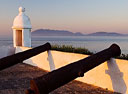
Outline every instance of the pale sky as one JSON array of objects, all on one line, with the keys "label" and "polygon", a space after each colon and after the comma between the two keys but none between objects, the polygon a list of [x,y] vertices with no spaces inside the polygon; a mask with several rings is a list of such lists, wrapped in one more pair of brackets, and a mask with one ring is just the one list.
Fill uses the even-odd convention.
[{"label": "pale sky", "polygon": [[13,23],[13,19],[18,15],[18,9],[21,5],[22,6],[26,8],[26,14],[30,17],[33,28],[32,30],[41,29],[41,28],[48,29],[67,30],[74,32],[90,33],[95,32],[102,31],[109,32],[128,33],[128,0],[0,0],[0,36],[12,36],[12,30],[11,28]]}]

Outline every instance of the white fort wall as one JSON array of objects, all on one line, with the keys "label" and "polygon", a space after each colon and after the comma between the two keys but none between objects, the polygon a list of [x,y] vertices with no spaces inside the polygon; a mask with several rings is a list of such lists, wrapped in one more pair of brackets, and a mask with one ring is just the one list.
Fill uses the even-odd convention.
[{"label": "white fort wall", "polygon": [[[117,92],[123,93],[124,94],[128,94],[128,62],[127,60],[123,60],[117,59],[116,60],[112,59],[110,61],[106,62],[91,70],[86,73],[85,72],[85,76],[80,78],[77,78],[77,80],[87,83],[104,88],[108,89],[109,90],[113,90]],[[88,55],[77,54],[73,53],[62,52],[56,51],[51,51],[51,54],[49,54],[49,56],[48,58],[48,53],[50,53],[50,52],[45,51],[47,52],[44,52],[27,60],[24,61],[24,63],[30,64],[36,66],[37,66],[45,70],[51,71],[50,70],[50,69],[53,70],[55,66],[56,69],[71,63],[79,60],[84,58],[88,56]],[[26,50],[30,49],[32,48],[22,47],[17,47],[16,49],[16,53]],[[49,62],[50,60],[50,64],[49,66]]]}]

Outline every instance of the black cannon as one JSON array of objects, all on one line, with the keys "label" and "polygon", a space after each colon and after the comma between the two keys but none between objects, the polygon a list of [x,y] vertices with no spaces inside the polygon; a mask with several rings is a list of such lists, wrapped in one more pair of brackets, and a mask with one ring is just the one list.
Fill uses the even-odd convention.
[{"label": "black cannon", "polygon": [[26,90],[26,94],[47,94],[61,86],[73,80],[78,77],[83,77],[85,72],[86,72],[99,65],[107,60],[108,60],[113,57],[119,56],[121,53],[120,47],[118,45],[114,44],[109,47],[109,48],[95,54],[83,59],[76,62],[70,64],[66,66],[60,68],[51,72],[47,73],[47,74],[37,78],[34,78],[34,79],[30,81],[30,89]]},{"label": "black cannon", "polygon": [[36,47],[32,49],[17,53],[17,54],[12,55],[5,57],[1,59],[0,60],[0,70],[2,70],[9,67],[21,62],[22,62],[27,59],[41,53],[42,52],[46,51],[51,49],[51,47],[50,43],[46,43],[46,44]]}]

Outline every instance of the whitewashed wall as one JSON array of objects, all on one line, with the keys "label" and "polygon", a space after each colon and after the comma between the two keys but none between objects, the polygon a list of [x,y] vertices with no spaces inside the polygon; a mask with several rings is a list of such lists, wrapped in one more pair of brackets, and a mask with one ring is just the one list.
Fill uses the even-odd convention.
[{"label": "whitewashed wall", "polygon": [[[85,72],[85,76],[80,78],[77,78],[77,80],[87,83],[104,88],[109,90],[113,90],[117,92],[123,93],[124,94],[128,94],[128,62],[127,60],[123,60],[117,59],[116,60],[112,59],[110,61],[106,62],[91,70],[86,73]],[[40,54],[29,59],[23,62],[32,65],[37,66],[43,69],[50,71],[49,59],[50,58],[52,58],[50,61],[54,66],[55,64],[55,67],[56,69],[71,63],[79,60],[88,56],[88,55],[77,54],[73,53],[62,52],[56,51],[51,51],[51,55],[48,59],[48,54],[47,50],[46,52]],[[17,47],[16,49],[16,53],[22,51],[29,49],[31,48],[23,47]],[[52,63],[51,61],[52,60]]]}]

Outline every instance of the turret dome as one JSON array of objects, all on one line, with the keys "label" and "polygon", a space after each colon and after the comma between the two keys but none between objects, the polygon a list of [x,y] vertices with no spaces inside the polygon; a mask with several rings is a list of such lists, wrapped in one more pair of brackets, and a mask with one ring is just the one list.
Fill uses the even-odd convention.
[{"label": "turret dome", "polygon": [[29,17],[23,12],[25,12],[25,8],[21,7],[19,8],[19,12],[18,16],[15,17],[12,28],[17,29],[23,29],[21,28],[27,29],[31,29],[32,28],[31,23]]}]

